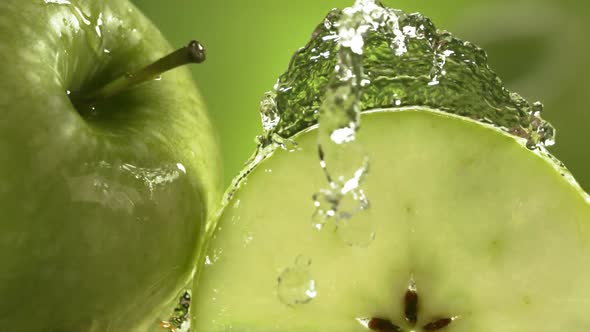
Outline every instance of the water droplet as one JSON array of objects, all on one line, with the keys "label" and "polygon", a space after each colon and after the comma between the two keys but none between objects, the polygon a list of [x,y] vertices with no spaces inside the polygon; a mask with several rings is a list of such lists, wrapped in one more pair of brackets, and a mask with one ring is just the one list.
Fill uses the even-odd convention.
[{"label": "water droplet", "polygon": [[121,170],[129,173],[138,180],[142,181],[149,190],[150,194],[152,197],[155,189],[160,186],[172,183],[178,180],[182,175],[186,173],[186,170],[183,171],[184,165],[177,163],[168,165],[158,168],[146,168],[138,167],[134,165],[125,163],[119,167]]},{"label": "water droplet", "polygon": [[325,226],[334,221],[334,217],[336,214],[337,203],[337,198],[333,198],[333,193],[330,191],[321,191],[313,195],[314,205],[316,209],[312,217],[312,224],[316,229],[321,230],[325,228]]},{"label": "water droplet", "polygon": [[212,265],[213,263],[211,259],[207,254],[205,257],[205,265]]},{"label": "water droplet", "polygon": [[96,21],[95,27],[95,31],[98,37],[101,38],[103,37],[102,30],[103,21],[102,19],[103,13],[99,13],[99,15]]},{"label": "water droplet", "polygon": [[44,0],[44,3],[47,4],[54,4],[69,5],[71,4],[70,1],[66,0]]},{"label": "water droplet", "polygon": [[272,132],[270,131],[274,130],[280,119],[277,109],[275,98],[275,94],[272,92],[268,92],[264,94],[264,95],[260,103],[260,111],[262,126],[265,133]]},{"label": "water droplet", "polygon": [[254,239],[254,236],[252,232],[248,232],[244,235],[243,240],[244,247],[248,246]]},{"label": "water droplet", "polygon": [[[354,214],[340,214],[336,224],[338,234],[342,241],[351,246],[366,247],[372,243],[376,236],[373,219],[371,216],[371,212],[368,208],[368,202],[363,198],[355,197],[355,195],[365,195],[362,193],[356,193],[353,195],[347,196],[342,200],[341,205],[351,204],[350,209],[356,209]],[[365,202],[366,205],[359,205],[358,202]]]},{"label": "water droplet", "polygon": [[310,271],[311,259],[305,256],[300,255],[296,259],[294,264],[284,269],[278,278],[277,293],[278,298],[283,304],[290,305],[306,304],[317,296],[316,283],[312,276]]},{"label": "water droplet", "polygon": [[210,257],[211,264],[215,264],[216,263],[221,259],[223,252],[224,251],[220,248],[215,248],[214,250],[213,248],[212,254]]},{"label": "water droplet", "polygon": [[75,6],[72,6],[73,10],[78,14],[78,18],[86,25],[89,26],[93,23],[91,23],[91,18],[90,16],[85,14],[81,9]]},{"label": "water droplet", "polygon": [[177,163],[176,165],[179,170],[186,174],[186,170],[185,166],[181,163]]}]

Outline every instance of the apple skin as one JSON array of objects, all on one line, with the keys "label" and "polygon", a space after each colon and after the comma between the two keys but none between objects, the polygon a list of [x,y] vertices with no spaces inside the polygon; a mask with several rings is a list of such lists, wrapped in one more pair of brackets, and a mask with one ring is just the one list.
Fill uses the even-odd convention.
[{"label": "apple skin", "polygon": [[221,191],[220,161],[216,138],[200,97],[186,69],[176,69],[155,80],[135,87],[97,104],[95,110],[75,109],[66,92],[84,94],[124,74],[139,69],[173,50],[154,26],[127,0],[45,0],[37,1],[3,0],[0,4],[0,72],[0,264],[0,325],[16,332],[38,332],[135,331],[174,297],[189,280]]}]

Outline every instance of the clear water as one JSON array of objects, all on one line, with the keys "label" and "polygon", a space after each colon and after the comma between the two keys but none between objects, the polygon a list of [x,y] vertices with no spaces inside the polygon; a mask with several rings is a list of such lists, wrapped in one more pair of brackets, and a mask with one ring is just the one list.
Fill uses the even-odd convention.
[{"label": "clear water", "polygon": [[371,1],[358,1],[354,6],[345,9],[341,18],[334,24],[338,32],[337,38],[339,45],[335,52],[336,62],[333,74],[326,87],[324,99],[319,108],[319,122],[318,149],[320,165],[324,172],[328,185],[312,196],[316,210],[313,219],[314,226],[319,229],[333,218],[338,228],[343,226],[339,221],[346,220],[350,225],[352,216],[369,209],[369,202],[361,185],[369,169],[370,161],[356,135],[360,127],[360,121],[362,86],[367,83],[363,78],[363,52],[365,35],[370,29],[374,19],[381,21],[387,19],[383,9]]},{"label": "clear water", "polygon": [[[67,7],[70,11],[71,15],[61,17],[61,22],[58,20],[51,22],[54,27],[61,25],[71,27],[75,32],[84,31],[90,48],[95,54],[98,60],[104,53],[109,54],[112,52],[106,47],[106,38],[104,28],[105,19],[102,12],[100,12],[94,17],[86,13],[83,8],[79,4],[77,0],[67,1],[69,0],[43,0],[43,3],[47,5],[59,5]],[[92,45],[99,45],[97,48]]]},{"label": "clear water", "polygon": [[[363,181],[370,171],[370,162],[356,134],[361,126],[360,112],[383,108],[405,109],[418,106],[431,108],[491,125],[519,138],[529,148],[545,153],[545,147],[554,144],[555,129],[540,116],[544,106],[539,103],[530,103],[517,94],[507,90],[494,72],[488,67],[486,52],[472,44],[461,40],[444,31],[439,31],[429,19],[420,14],[409,14],[384,6],[373,0],[357,0],[353,6],[343,9],[334,9],[314,31],[309,42],[294,54],[288,69],[279,78],[272,91],[266,93],[261,103],[263,134],[258,137],[259,150],[251,165],[267,157],[277,147],[294,149],[290,137],[319,123],[318,153],[320,166],[326,175],[327,184],[312,195],[316,211],[312,218],[313,227],[321,229],[330,224],[360,231],[372,239],[371,226],[361,227],[351,224],[369,209],[370,203],[362,188]],[[347,243],[367,243],[363,241],[347,239]],[[355,234],[342,230],[341,234]]]},{"label": "clear water", "polygon": [[[359,0],[351,9],[333,10],[316,29],[307,45],[295,53],[287,71],[281,75],[272,93],[273,124],[269,124],[259,140],[263,147],[273,143],[273,136],[287,139],[302,130],[321,122],[322,107],[326,99],[340,98],[346,100],[349,96],[334,96],[333,78],[342,53],[353,53],[353,72],[363,78],[350,79],[359,91],[353,91],[353,99],[360,95],[358,108],[363,111],[380,108],[399,108],[417,106],[429,107],[492,125],[525,140],[528,147],[533,148],[552,145],[554,141],[554,128],[540,117],[543,106],[539,103],[529,103],[517,94],[507,90],[494,72],[489,68],[485,52],[473,44],[463,41],[444,31],[439,31],[429,19],[418,13],[412,14],[381,6],[373,1]],[[360,36],[347,37],[355,43],[342,41],[342,21],[351,26],[362,26],[356,31]],[[341,46],[351,44],[350,51],[341,52]],[[379,9],[362,9],[360,14],[356,14],[359,6]],[[362,45],[362,54],[354,53],[360,51],[358,45]],[[346,89],[340,89],[341,94],[347,93]]]},{"label": "clear water", "polygon": [[312,262],[310,258],[305,256],[298,256],[295,260],[294,264],[284,269],[277,279],[277,294],[278,298],[283,304],[293,306],[291,305],[307,304],[317,296],[316,283],[312,276],[310,268]]}]

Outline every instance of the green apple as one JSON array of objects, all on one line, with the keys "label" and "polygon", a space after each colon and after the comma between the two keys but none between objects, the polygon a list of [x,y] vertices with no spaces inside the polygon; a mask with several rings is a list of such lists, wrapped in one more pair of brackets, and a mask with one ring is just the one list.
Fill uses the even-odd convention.
[{"label": "green apple", "polygon": [[372,207],[348,219],[341,219],[319,231],[312,226],[313,205],[310,195],[325,185],[325,176],[317,161],[317,130],[305,131],[293,137],[300,148],[294,151],[278,150],[255,167],[229,201],[210,245],[203,269],[193,288],[192,325],[196,331],[292,332],[433,331],[443,329],[450,332],[533,331],[586,331],[589,325],[590,295],[590,200],[563,169],[544,153],[527,149],[520,140],[496,128],[425,108],[389,109],[363,115],[358,138],[370,156],[371,167],[363,185]]},{"label": "green apple", "polygon": [[189,280],[212,213],[220,197],[219,155],[215,137],[203,104],[187,70],[176,69],[159,75],[159,71],[169,69],[184,61],[181,56],[197,44],[184,48],[152,66],[147,66],[170,52],[171,48],[156,28],[127,0],[41,0],[35,1],[5,0],[0,3],[0,53],[2,57],[0,87],[0,255],[0,326],[11,331],[48,332],[133,331],[174,297]]}]

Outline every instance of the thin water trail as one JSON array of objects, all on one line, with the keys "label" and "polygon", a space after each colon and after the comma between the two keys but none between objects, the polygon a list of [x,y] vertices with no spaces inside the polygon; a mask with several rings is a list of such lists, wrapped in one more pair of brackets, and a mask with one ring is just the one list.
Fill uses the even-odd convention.
[{"label": "thin water trail", "polygon": [[369,208],[369,201],[362,187],[362,183],[369,170],[369,158],[357,136],[360,124],[362,85],[368,83],[364,78],[363,64],[364,35],[371,29],[390,20],[397,22],[397,18],[388,16],[385,11],[372,0],[357,0],[353,6],[343,10],[341,18],[334,25],[337,30],[336,38],[338,46],[335,52],[336,62],[333,73],[327,84],[323,100],[319,109],[318,153],[320,165],[326,177],[327,185],[312,196],[316,210],[313,216],[313,225],[320,230],[329,222],[334,220],[338,228],[340,220],[349,220],[355,215]]}]

